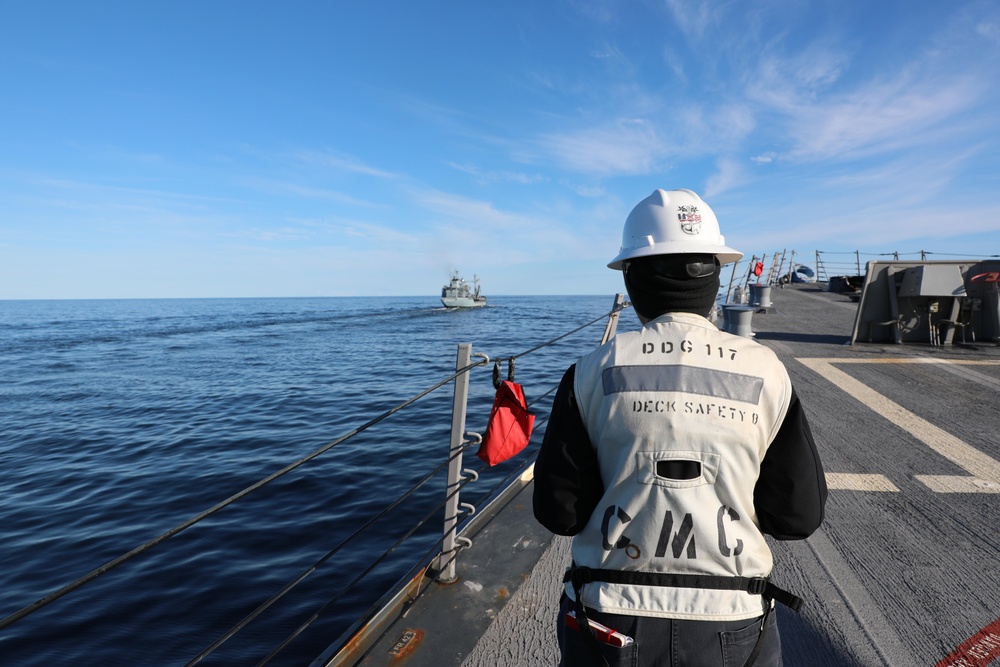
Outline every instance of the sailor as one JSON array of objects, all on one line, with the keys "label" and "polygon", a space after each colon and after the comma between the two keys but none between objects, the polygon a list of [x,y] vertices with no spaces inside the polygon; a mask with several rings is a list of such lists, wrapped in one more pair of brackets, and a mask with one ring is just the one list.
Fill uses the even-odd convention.
[{"label": "sailor", "polygon": [[555,534],[575,536],[557,626],[563,665],[780,666],[780,639],[773,610],[775,600],[796,608],[802,601],[770,582],[773,559],[764,535],[780,540],[805,539],[821,525],[827,492],[822,468],[804,411],[783,365],[770,349],[748,338],[721,332],[705,317],[715,308],[722,264],[738,261],[743,254],[726,245],[713,210],[691,190],[656,191],[636,205],[625,222],[621,251],[607,266],[622,271],[630,301],[643,326],[640,331],[622,333],[572,365],[561,380],[535,467],[534,516]]}]

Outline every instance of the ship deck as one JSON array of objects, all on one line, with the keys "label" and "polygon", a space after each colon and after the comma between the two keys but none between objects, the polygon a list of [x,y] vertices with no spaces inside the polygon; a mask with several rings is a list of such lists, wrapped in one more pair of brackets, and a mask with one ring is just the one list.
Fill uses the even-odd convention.
[{"label": "ship deck", "polygon": [[[917,344],[848,344],[858,305],[843,294],[825,292],[813,285],[794,285],[771,291],[772,308],[754,314],[751,327],[758,341],[774,350],[785,363],[806,410],[826,470],[830,492],[824,525],[806,541],[772,543],[776,558],[773,581],[807,600],[799,614],[778,606],[785,665],[819,667],[863,666],[986,666],[1000,655],[1000,531],[997,521],[1000,500],[1000,412],[995,406],[1000,386],[1000,348],[991,342],[934,347]],[[457,583],[431,586],[364,656],[359,664],[490,667],[557,664],[554,622],[562,572],[569,560],[568,539],[551,537],[531,516],[530,484],[471,537],[474,544],[459,554]]]}]

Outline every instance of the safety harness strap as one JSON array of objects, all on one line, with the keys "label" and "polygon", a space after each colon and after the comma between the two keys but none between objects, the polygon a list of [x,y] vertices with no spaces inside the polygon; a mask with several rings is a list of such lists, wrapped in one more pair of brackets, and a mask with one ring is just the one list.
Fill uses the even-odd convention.
[{"label": "safety harness strap", "polygon": [[575,591],[578,581],[580,585],[596,581],[616,584],[730,590],[744,591],[750,594],[761,595],[766,599],[776,601],[798,612],[804,600],[775,585],[766,577],[749,577],[666,573],[597,569],[575,566],[568,570],[563,581],[573,583]]},{"label": "safety harness strap", "polygon": [[761,633],[744,667],[752,667],[760,653],[766,624],[772,608],[770,601],[774,600],[798,612],[804,602],[801,598],[771,583],[768,577],[749,577],[626,571],[587,568],[574,565],[565,574],[563,583],[571,583],[574,590],[576,616],[580,627],[592,648],[598,650],[597,641],[590,628],[582,598],[582,588],[586,583],[599,582],[632,585],[697,588],[716,590],[736,590],[762,596],[768,603],[761,624]]}]

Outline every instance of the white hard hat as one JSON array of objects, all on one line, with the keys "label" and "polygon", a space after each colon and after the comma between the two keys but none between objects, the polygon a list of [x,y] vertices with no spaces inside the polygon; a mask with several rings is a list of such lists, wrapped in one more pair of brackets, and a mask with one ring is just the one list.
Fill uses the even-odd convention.
[{"label": "white hard hat", "polygon": [[685,189],[666,191],[658,189],[633,208],[624,225],[620,252],[608,265],[610,269],[621,270],[624,261],[640,257],[670,254],[711,254],[717,256],[720,265],[738,261],[743,257],[742,253],[726,245],[714,212],[695,192]]}]

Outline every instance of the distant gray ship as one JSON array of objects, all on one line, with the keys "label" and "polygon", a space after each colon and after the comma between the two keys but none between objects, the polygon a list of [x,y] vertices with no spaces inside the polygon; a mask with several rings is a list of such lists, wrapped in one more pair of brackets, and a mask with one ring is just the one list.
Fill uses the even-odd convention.
[{"label": "distant gray ship", "polygon": [[472,287],[460,275],[456,269],[452,274],[449,284],[442,287],[441,300],[444,306],[450,308],[464,308],[481,307],[486,304],[486,297],[481,295],[478,276],[474,276]]}]

